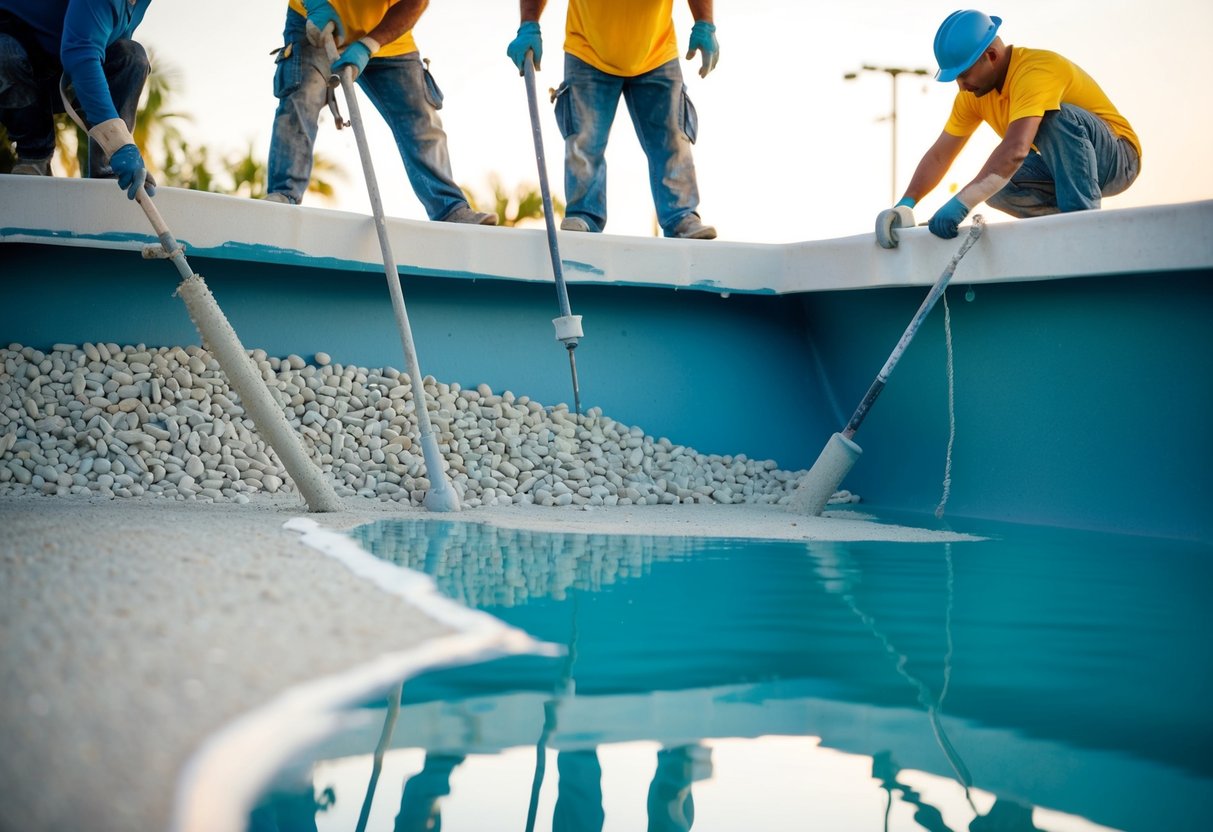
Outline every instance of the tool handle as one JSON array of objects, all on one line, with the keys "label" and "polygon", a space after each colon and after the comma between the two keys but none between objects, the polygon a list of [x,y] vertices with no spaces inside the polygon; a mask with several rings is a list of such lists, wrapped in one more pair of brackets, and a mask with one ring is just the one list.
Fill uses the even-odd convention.
[{"label": "tool handle", "polygon": [[142,184],[136,194],[136,200],[144,212],[157,236],[165,255],[171,259],[182,279],[189,279],[193,273],[185,258],[183,249],[177,241]]},{"label": "tool handle", "polygon": [[571,311],[558,248],[554,211],[552,203],[539,116],[532,51],[528,50],[524,60],[524,73],[537,162],[543,208],[554,277],[556,283],[560,313],[565,317],[571,315]]},{"label": "tool handle", "polygon": [[945,290],[959,262],[981,235],[984,229],[984,218],[979,214],[973,216],[973,222],[968,234],[955,254],[926,297],[841,434],[848,439],[852,439],[876,399],[883,390],[888,378],[921,325]]}]

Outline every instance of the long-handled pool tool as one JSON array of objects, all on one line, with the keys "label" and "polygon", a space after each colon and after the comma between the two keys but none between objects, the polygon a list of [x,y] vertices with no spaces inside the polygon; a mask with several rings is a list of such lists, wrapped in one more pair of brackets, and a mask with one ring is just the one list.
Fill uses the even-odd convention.
[{"label": "long-handled pool tool", "polygon": [[[214,355],[230,384],[238,394],[245,412],[252,418],[259,433],[276,454],[312,512],[331,512],[344,510],[344,505],[320,470],[306,454],[298,437],[292,429],[281,406],[273,399],[259,371],[237,336],[201,275],[194,273],[187,261],[184,252],[141,183],[136,194],[136,200],[149,220],[159,240],[161,250],[149,256],[164,256],[171,260],[182,279],[176,292],[184,301],[190,316],[208,349]],[[61,84],[65,108],[72,119],[85,130],[84,125]]]},{"label": "long-handled pool tool", "polygon": [[387,709],[381,735],[373,755],[372,770],[356,828],[356,832],[365,832],[373,802],[378,780],[381,774],[385,755],[391,742],[401,703],[403,681],[394,687],[387,697]]},{"label": "long-handled pool tool", "polygon": [[794,510],[819,516],[863,451],[852,439],[876,399],[883,390],[888,378],[921,325],[945,290],[960,260],[981,235],[984,227],[984,218],[974,214],[972,226],[960,247],[926,297],[844,429],[832,435],[816,461],[794,492],[790,505]]},{"label": "long-handled pool tool", "polygon": [[539,798],[546,771],[546,757],[548,742],[557,728],[559,707],[565,701],[573,696],[575,688],[572,675],[573,667],[577,659],[579,595],[574,589],[572,600],[573,611],[570,636],[565,659],[562,663],[560,676],[555,687],[553,696],[544,702],[544,720],[541,732],[536,744],[536,764],[528,806],[528,812],[525,828],[526,832],[533,832],[536,823]]},{"label": "long-handled pool tool", "polygon": [[[418,422],[419,437],[430,487],[424,499],[426,509],[439,512],[460,510],[460,499],[447,477],[427,409],[423,378],[420,369],[410,324],[405,306],[397,267],[388,237],[383,207],[357,98],[354,89],[354,68],[345,65],[339,75],[330,76],[329,87],[341,85],[347,103],[348,125],[353,127],[369,196],[384,267],[384,271],[403,348],[406,366],[410,379]],[[331,36],[324,39],[330,62],[334,62],[340,57]],[[344,126],[338,119],[338,127]]]},{"label": "long-handled pool tool", "polygon": [[557,293],[560,316],[553,319],[556,340],[560,341],[567,350],[571,374],[575,412],[581,414],[579,384],[574,351],[583,335],[582,316],[572,314],[562,268],[557,239],[555,219],[550,192],[538,108],[532,52],[528,51],[524,61],[524,71],[528,100],[528,105],[534,142],[549,249]]}]

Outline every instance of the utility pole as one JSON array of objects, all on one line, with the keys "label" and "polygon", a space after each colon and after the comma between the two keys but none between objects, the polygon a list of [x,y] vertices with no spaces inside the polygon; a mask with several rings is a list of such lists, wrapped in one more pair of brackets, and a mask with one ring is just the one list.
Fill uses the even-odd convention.
[{"label": "utility pole", "polygon": [[919,68],[887,67],[868,65],[863,65],[859,71],[844,74],[844,80],[855,80],[861,72],[878,72],[888,74],[891,81],[892,93],[891,114],[887,117],[891,124],[892,141],[891,162],[891,194],[890,205],[898,200],[897,185],[897,80],[899,75],[906,74],[925,76],[932,74],[927,69]]}]

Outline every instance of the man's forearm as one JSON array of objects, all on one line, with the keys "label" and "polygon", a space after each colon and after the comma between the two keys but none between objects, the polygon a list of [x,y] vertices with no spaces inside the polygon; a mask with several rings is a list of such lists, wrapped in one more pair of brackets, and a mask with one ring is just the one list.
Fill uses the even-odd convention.
[{"label": "man's forearm", "polygon": [[546,0],[520,0],[520,20],[523,22],[534,21],[538,21],[546,5]]},{"label": "man's forearm", "polygon": [[382,46],[395,41],[409,31],[413,29],[422,14],[428,6],[430,0],[403,0],[389,8],[378,25],[368,33],[368,36]]},{"label": "man's forearm", "polygon": [[1029,153],[1041,120],[1039,117],[1028,117],[1012,122],[1003,139],[991,154],[975,178],[960,191],[957,196],[965,206],[971,208],[999,192],[1009,181],[1022,164]]},{"label": "man's forearm", "polygon": [[988,199],[1004,187],[1022,163],[1024,156],[1004,141],[992,153],[975,178],[957,193],[960,200],[970,208]]},{"label": "man's forearm", "polygon": [[944,177],[951,166],[952,160],[941,156],[930,150],[921,160],[906,188],[905,195],[918,202],[937,187]]},{"label": "man's forearm", "polygon": [[688,4],[694,20],[714,23],[713,16],[713,0],[688,0]]},{"label": "man's forearm", "polygon": [[905,196],[912,198],[915,202],[919,201],[932,191],[941,182],[967,141],[967,137],[954,136],[943,131],[919,162],[905,192]]}]

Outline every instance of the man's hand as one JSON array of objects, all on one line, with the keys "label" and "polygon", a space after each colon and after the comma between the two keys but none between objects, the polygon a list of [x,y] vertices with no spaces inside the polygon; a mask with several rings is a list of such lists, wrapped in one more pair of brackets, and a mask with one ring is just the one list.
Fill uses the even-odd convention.
[{"label": "man's hand", "polygon": [[344,37],[344,28],[339,15],[327,0],[306,0],[304,5],[307,10],[306,35],[309,42],[314,46],[323,48],[325,38],[331,35],[338,44]]},{"label": "man's hand", "polygon": [[339,74],[344,66],[349,66],[353,68],[353,80],[360,76],[374,52],[378,50],[379,44],[368,37],[365,37],[347,47],[333,63],[330,70],[334,74]]},{"label": "man's hand", "polygon": [[899,240],[896,229],[903,227],[911,227],[915,225],[912,209],[915,204],[915,200],[905,196],[892,208],[880,212],[876,220],[875,233],[877,244],[883,248],[890,249],[898,247]]},{"label": "man's hand", "polygon": [[532,54],[532,60],[536,70],[540,69],[542,54],[542,41],[539,23],[535,21],[526,21],[521,24],[515,37],[507,47],[507,54],[519,70],[520,74],[524,74],[526,55],[529,50]]},{"label": "man's hand", "polygon": [[958,227],[961,221],[966,217],[970,210],[958,197],[954,196],[932,216],[928,223],[929,230],[937,236],[946,239],[955,238],[958,234]]},{"label": "man's hand", "polygon": [[148,174],[142,157],[134,144],[125,144],[110,156],[110,164],[117,177],[118,185],[127,191],[128,198],[134,201],[140,187],[143,186],[148,196],[155,196],[155,184]]},{"label": "man's hand", "polygon": [[142,185],[149,197],[155,194],[155,183],[148,174],[144,161],[135,143],[129,128],[121,118],[113,118],[98,123],[88,130],[89,137],[96,141],[109,158],[109,166],[116,176],[120,187],[126,190],[130,199],[134,200]]},{"label": "man's hand", "polygon": [[716,66],[719,58],[719,48],[715,33],[716,28],[714,24],[706,21],[696,21],[691,31],[686,59],[689,60],[693,58],[696,51],[701,53],[702,61],[699,76],[704,79]]}]

